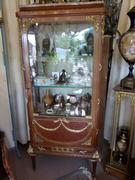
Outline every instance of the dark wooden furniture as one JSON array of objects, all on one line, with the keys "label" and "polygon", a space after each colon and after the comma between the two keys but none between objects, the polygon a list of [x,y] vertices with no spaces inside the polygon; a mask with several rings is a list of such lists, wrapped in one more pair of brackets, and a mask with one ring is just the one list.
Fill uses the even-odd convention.
[{"label": "dark wooden furniture", "polygon": [[[115,99],[114,118],[113,123],[112,134],[111,151],[110,156],[110,160],[109,164],[106,165],[106,172],[110,174],[114,175],[118,177],[122,180],[126,180],[131,179],[131,173],[132,165],[129,163],[133,162],[131,160],[132,149],[133,145],[134,132],[135,122],[134,124],[135,118],[135,90],[127,89],[121,87],[121,85],[117,85],[114,89]],[[122,114],[122,120],[124,121],[120,122],[121,116]],[[121,111],[121,108],[123,108],[122,110],[127,110],[125,111]]]},{"label": "dark wooden furniture", "polygon": [[[100,157],[100,153],[99,148],[102,143],[101,138],[103,130],[104,113],[105,107],[106,91],[107,69],[107,62],[105,56],[105,52],[103,55],[104,41],[103,31],[104,27],[104,18],[105,10],[103,2],[72,3],[45,4],[41,5],[37,4],[24,6],[20,6],[20,10],[16,14],[18,18],[20,30],[22,51],[23,67],[24,72],[28,114],[30,137],[30,145],[28,151],[32,158],[33,168],[35,168],[35,155],[43,153],[45,154],[66,156],[81,157],[90,159],[93,163],[93,176],[95,176],[96,163]],[[88,44],[88,33],[92,33],[91,44]],[[47,40],[49,47],[44,45]],[[84,46],[86,51],[80,49]],[[49,52],[45,52],[47,48]]]},{"label": "dark wooden furniture", "polygon": [[11,180],[15,180],[15,177],[12,170],[9,160],[8,156],[8,152],[4,139],[4,133],[2,132],[0,132],[0,177],[3,178],[7,177]]},{"label": "dark wooden furniture", "polygon": [[3,139],[2,133],[0,133],[0,177],[4,177],[6,174],[3,164],[2,155],[2,147],[1,149],[2,145],[3,141],[2,143]]}]

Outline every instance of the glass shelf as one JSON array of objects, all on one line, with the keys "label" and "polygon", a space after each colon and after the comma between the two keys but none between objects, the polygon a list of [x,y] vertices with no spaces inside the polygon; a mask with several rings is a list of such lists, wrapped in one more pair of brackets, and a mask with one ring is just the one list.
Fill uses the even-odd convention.
[{"label": "glass shelf", "polygon": [[82,88],[80,89],[85,88],[93,88],[91,86],[85,85],[77,85],[73,84],[75,85],[67,84],[63,84],[65,85],[57,84],[59,85],[55,84],[57,85],[36,85],[32,86],[35,87],[39,88],[37,87],[41,88],[39,87],[48,88],[64,88],[62,89],[67,88],[76,88],[74,89]]}]

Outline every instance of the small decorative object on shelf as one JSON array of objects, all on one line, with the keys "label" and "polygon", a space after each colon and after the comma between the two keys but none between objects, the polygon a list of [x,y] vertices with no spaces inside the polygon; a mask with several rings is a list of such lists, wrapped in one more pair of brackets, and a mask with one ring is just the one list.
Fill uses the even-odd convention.
[{"label": "small decorative object on shelf", "polygon": [[123,79],[121,81],[121,87],[124,88],[131,89],[135,89],[135,78],[133,74],[133,72],[134,66],[133,68],[135,61],[135,7],[134,7],[127,13],[130,19],[131,23],[130,29],[121,36],[119,43],[119,50],[122,56],[127,63],[128,63],[129,67],[129,72],[127,76]]},{"label": "small decorative object on shelf", "polygon": [[42,55],[43,57],[47,55],[49,55],[50,49],[50,41],[49,37],[47,37],[43,39],[42,44]]},{"label": "small decorative object on shelf", "polygon": [[[113,129],[111,147],[110,163],[106,166],[106,172],[117,176],[122,180],[130,180],[130,176],[129,163],[131,159],[132,148],[133,142],[134,129],[135,113],[135,90],[124,89],[119,85],[114,88],[115,94],[115,107],[114,114]],[[128,104],[128,108],[130,108],[126,112],[123,110],[121,115],[121,109],[125,107],[127,110],[127,102]],[[125,115],[128,114],[128,111],[131,112],[130,115]],[[121,123],[121,116],[123,120]]]},{"label": "small decorative object on shelf", "polygon": [[129,132],[128,134],[128,128],[126,127],[122,127],[120,130],[120,132],[118,136],[118,139],[116,143],[116,151],[114,155],[113,153],[113,157],[115,161],[122,165],[122,164],[126,164],[127,162],[127,157],[128,143],[128,139],[129,141],[128,136]]},{"label": "small decorative object on shelf", "polygon": [[46,92],[45,97],[44,95],[43,100],[45,107],[48,107],[53,105],[54,99],[53,95],[51,93],[50,89],[47,89]]},{"label": "small decorative object on shelf", "polygon": [[66,70],[64,68],[60,74],[59,81],[56,83],[62,84],[66,83]]}]

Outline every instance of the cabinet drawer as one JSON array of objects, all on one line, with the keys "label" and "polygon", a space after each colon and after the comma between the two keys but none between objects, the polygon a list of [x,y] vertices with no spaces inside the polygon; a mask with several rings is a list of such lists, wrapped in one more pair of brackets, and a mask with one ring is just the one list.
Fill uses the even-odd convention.
[{"label": "cabinet drawer", "polygon": [[88,139],[92,140],[91,139],[92,127],[92,122],[89,120],[83,119],[83,120],[72,118],[68,119],[61,117],[63,118],[34,118],[33,123],[33,127],[34,137],[35,143],[40,143],[54,145],[54,144],[66,146],[73,146],[80,145],[83,143],[83,145],[87,145],[84,142],[89,140]]}]

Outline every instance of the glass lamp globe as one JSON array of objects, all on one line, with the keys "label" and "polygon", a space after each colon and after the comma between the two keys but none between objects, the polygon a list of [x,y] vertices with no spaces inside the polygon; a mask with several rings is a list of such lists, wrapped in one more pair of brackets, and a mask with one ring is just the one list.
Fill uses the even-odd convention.
[{"label": "glass lamp globe", "polygon": [[129,30],[122,35],[119,42],[119,50],[121,55],[128,64],[129,66],[129,71],[128,75],[125,78],[121,80],[120,85],[123,89],[131,89],[131,90],[135,89],[135,77],[133,76],[133,72],[134,66],[133,68],[135,61],[135,7],[134,7],[126,14],[129,16],[131,23]]}]

